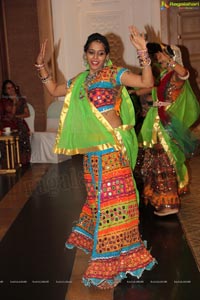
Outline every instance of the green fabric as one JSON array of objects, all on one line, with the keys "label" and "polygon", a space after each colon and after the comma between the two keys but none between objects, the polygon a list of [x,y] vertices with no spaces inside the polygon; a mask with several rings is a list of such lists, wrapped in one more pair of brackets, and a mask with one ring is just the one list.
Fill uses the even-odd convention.
[{"label": "green fabric", "polygon": [[160,128],[163,136],[166,143],[169,148],[169,152],[172,156],[176,171],[178,179],[178,182],[181,184],[183,181],[184,183],[185,175],[187,173],[187,169],[184,163],[185,163],[185,156],[183,152],[177,144],[175,143],[174,142],[168,134],[168,133],[164,127],[160,123]]},{"label": "green fabric", "polygon": [[[76,77],[76,78],[72,84],[70,101],[69,102],[69,108],[66,108],[68,95],[66,95],[65,102],[62,109],[56,144],[55,151],[57,153],[63,153],[67,154],[75,152],[81,154],[96,150],[96,148],[103,145],[104,149],[108,148],[111,146],[116,146],[117,139],[113,129],[110,125],[106,128],[104,123],[99,120],[94,113],[98,111],[88,100],[84,86],[85,79],[89,71],[85,71]],[[122,101],[120,109],[120,116],[124,125],[135,125],[135,115],[133,106],[127,90],[123,86],[122,91]],[[124,141],[132,167],[134,167],[136,161],[138,146],[137,140],[134,129],[126,131],[121,130],[120,132]]]},{"label": "green fabric", "polygon": [[[175,117],[182,123],[183,123],[186,128],[189,128],[198,118],[200,114],[200,108],[199,103],[196,98],[188,81],[187,79],[183,87],[183,90],[177,99],[173,104],[171,104],[167,111],[168,112]],[[152,130],[155,119],[158,114],[158,110],[157,107],[151,107],[148,112],[146,116],[142,127],[140,132],[138,136],[139,143],[143,143],[144,140],[145,142],[146,143],[151,144],[152,140]],[[156,88],[155,88],[153,89],[152,90],[152,95],[153,101],[157,101]]]},{"label": "green fabric", "polygon": [[[145,147],[146,143],[151,147],[153,146],[152,143],[152,135],[153,125],[155,121],[155,119],[158,114],[157,108],[155,107],[150,107],[148,112],[147,113],[142,125],[140,132],[138,134],[138,139],[139,145],[142,144],[143,144]],[[145,145],[144,143],[145,141]]]},{"label": "green fabric", "polygon": [[183,87],[183,90],[175,102],[169,107],[168,112],[174,116],[183,123],[185,127],[188,128],[197,120],[200,114],[200,106],[192,89],[188,80],[186,80]]},{"label": "green fabric", "polygon": [[[167,111],[174,119],[176,118],[179,123],[183,124],[186,129],[190,127],[198,118],[200,113],[200,109],[199,104],[192,90],[188,80],[186,80],[182,92],[174,103],[170,105]],[[163,143],[163,147],[168,149],[167,153],[172,163],[175,167],[179,183],[181,184],[184,180],[185,176],[187,172],[187,169],[184,163],[185,161],[185,155],[179,145],[175,143],[173,139],[169,135],[169,133],[159,120],[159,129],[164,139],[165,140],[160,142]],[[139,145],[143,145],[143,147],[153,147],[153,127],[155,123],[156,119],[158,115],[158,107],[151,107],[148,112],[146,116],[141,129],[138,135],[138,139]],[[157,101],[156,87],[152,91],[152,95],[153,101]]]},{"label": "green fabric", "polygon": [[[135,167],[136,162],[138,153],[138,142],[134,127],[130,130],[126,130],[126,131],[119,129],[117,130],[119,131],[121,136],[122,136],[123,142],[126,149],[126,152],[128,156],[132,169],[136,168]],[[135,124],[135,110],[128,92],[126,88],[124,87],[123,86],[121,95],[122,99],[122,102],[120,108],[120,115],[122,122],[124,125],[129,124],[134,126]],[[139,194],[134,177],[133,176],[134,187],[135,185],[135,190],[137,198],[137,202],[139,205],[140,197],[139,199]]]},{"label": "green fabric", "polygon": [[[178,145],[174,143],[170,136],[168,134],[166,130],[162,125],[160,121],[159,123],[159,127],[168,149],[167,153],[168,153],[170,161],[174,165],[176,172],[178,181],[181,186],[184,181],[185,177],[187,173],[187,169],[184,163],[185,163],[185,156],[183,152],[179,147]],[[152,138],[152,130],[157,114],[157,108],[152,107],[148,112],[145,119],[142,127],[140,132],[139,133],[138,138],[138,142],[140,146],[143,144],[143,147],[147,148],[148,147],[153,147]]]},{"label": "green fabric", "polygon": [[[138,146],[137,135],[136,137],[134,126],[132,129],[128,131],[124,131],[120,130],[120,133],[123,139],[126,149],[132,168],[134,169],[137,157],[138,151]],[[135,114],[134,107],[131,100],[128,92],[125,87],[123,87],[122,92],[122,101],[120,109],[120,115],[122,122],[122,124],[127,125],[135,125]],[[129,137],[125,139],[125,135]]]},{"label": "green fabric", "polygon": [[[99,121],[91,111],[90,104],[87,99],[85,90],[83,85],[88,72],[84,72],[79,75],[75,80],[74,85],[71,96],[69,107],[67,114],[64,119],[64,122],[61,126],[61,133],[59,139],[58,148],[67,149],[80,149],[80,154],[82,149],[89,148],[103,144],[110,143],[114,144],[114,139],[111,133],[107,131],[103,125]],[[80,99],[80,89],[82,94],[82,99]]]}]

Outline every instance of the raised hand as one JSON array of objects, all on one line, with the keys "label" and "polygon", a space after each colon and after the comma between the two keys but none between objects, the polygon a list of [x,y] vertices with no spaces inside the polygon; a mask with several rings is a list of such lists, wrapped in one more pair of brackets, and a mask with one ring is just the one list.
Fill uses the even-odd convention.
[{"label": "raised hand", "polygon": [[41,45],[40,51],[37,57],[36,62],[37,65],[41,65],[44,64],[45,56],[46,52],[46,48],[48,40],[46,39]]},{"label": "raised hand", "polygon": [[129,26],[130,38],[130,40],[133,45],[137,50],[141,50],[146,49],[145,33],[144,35],[144,33],[140,33],[136,27],[134,26]]}]

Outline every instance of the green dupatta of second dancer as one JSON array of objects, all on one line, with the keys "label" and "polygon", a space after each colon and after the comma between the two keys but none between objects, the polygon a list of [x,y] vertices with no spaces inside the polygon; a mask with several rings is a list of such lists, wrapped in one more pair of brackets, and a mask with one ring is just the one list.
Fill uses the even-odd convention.
[{"label": "green dupatta of second dancer", "polygon": [[123,149],[122,145],[117,137],[117,130],[122,137],[132,168],[135,166],[135,162],[136,160],[138,147],[137,140],[133,126],[135,125],[135,115],[133,105],[126,89],[122,87],[122,95],[121,93],[122,100],[120,110],[120,115],[123,125],[116,129],[112,128],[108,122],[89,100],[87,94],[84,84],[89,71],[85,71],[77,76],[72,82],[67,92],[61,113],[57,137],[54,149],[54,153],[61,154],[72,155],[107,149],[113,147],[116,149]]},{"label": "green dupatta of second dancer", "polygon": [[[169,133],[174,129],[170,128],[166,128],[160,121],[158,114],[158,107],[151,107],[146,116],[142,127],[139,133],[138,138],[138,142],[140,147],[151,147],[158,142],[157,137],[168,155],[171,162],[174,166],[176,171],[179,184],[180,189],[181,188],[188,184],[188,178],[187,169],[184,163],[186,158],[183,149],[185,145],[180,145],[184,138],[188,139],[188,146],[191,142],[191,147],[196,144],[197,139],[191,135],[192,136],[185,136],[188,131],[189,127],[197,120],[200,114],[200,108],[199,103],[196,98],[188,80],[186,80],[182,89],[182,91],[175,102],[168,106],[166,110],[171,117],[171,124],[169,125],[176,127],[177,135],[177,141],[179,138],[179,142],[176,142],[176,139],[171,137]],[[156,88],[153,88],[152,95],[153,101],[157,101],[157,97]]]}]

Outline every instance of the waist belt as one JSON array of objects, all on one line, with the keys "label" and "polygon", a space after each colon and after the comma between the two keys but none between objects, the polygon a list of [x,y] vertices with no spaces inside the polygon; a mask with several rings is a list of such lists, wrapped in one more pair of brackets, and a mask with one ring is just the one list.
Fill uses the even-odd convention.
[{"label": "waist belt", "polygon": [[171,104],[171,102],[170,102],[157,101],[153,103],[153,107],[156,107],[167,106]]}]

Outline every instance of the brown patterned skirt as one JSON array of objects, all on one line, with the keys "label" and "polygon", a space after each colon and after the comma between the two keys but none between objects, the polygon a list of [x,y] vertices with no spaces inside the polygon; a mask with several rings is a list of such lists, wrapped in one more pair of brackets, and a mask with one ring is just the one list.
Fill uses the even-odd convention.
[{"label": "brown patterned skirt", "polygon": [[143,199],[145,204],[150,203],[158,211],[164,208],[175,208],[180,209],[180,194],[181,194],[187,191],[178,189],[178,184],[176,172],[167,155],[167,154],[161,146],[161,145],[156,146],[158,147],[144,149],[140,148],[139,150],[137,162],[136,167],[134,171],[134,175],[139,188],[140,189],[141,199]]}]

